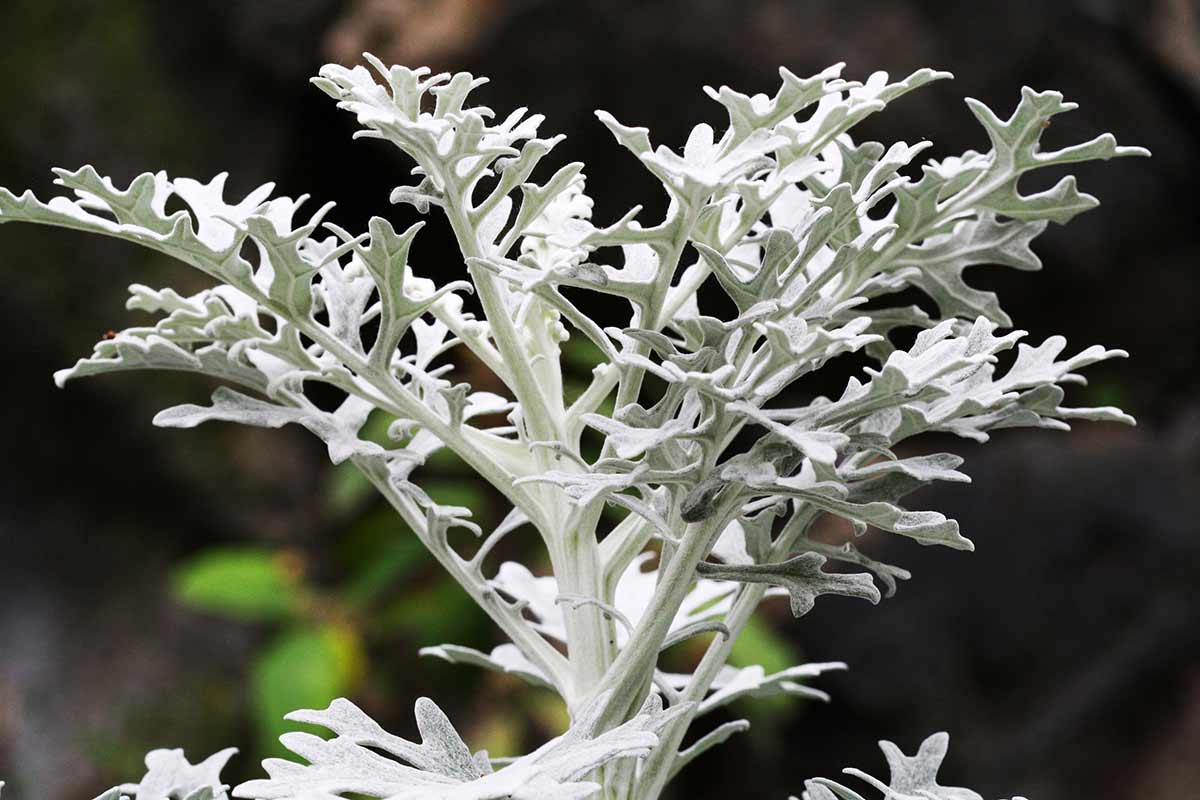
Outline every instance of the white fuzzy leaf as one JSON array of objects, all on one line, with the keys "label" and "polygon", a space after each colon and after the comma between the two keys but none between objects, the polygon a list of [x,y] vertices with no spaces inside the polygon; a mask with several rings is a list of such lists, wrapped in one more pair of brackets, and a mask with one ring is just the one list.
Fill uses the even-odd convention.
[{"label": "white fuzzy leaf", "polygon": [[[982,796],[971,789],[941,786],[937,781],[937,775],[947,751],[950,736],[944,732],[931,735],[921,745],[916,755],[907,756],[891,741],[880,741],[879,744],[887,760],[891,775],[887,784],[857,769],[850,768],[843,771],[867,782],[882,794],[881,800],[892,800],[896,798],[926,798],[930,800],[983,800]],[[804,800],[828,800],[833,797],[847,800],[862,799],[861,795],[839,783],[825,779],[813,779],[806,782]]]},{"label": "white fuzzy leaf", "polygon": [[212,406],[183,405],[164,410],[154,417],[154,424],[161,427],[190,428],[205,422],[214,420],[234,422],[261,427],[278,428],[290,423],[300,424],[322,438],[328,446],[331,462],[338,464],[355,455],[376,456],[383,454],[383,449],[377,444],[359,439],[357,434],[373,407],[358,398],[350,397],[333,413],[284,406],[250,397],[222,386],[213,392]]},{"label": "white fuzzy leaf", "polygon": [[[612,760],[646,755],[658,742],[656,732],[687,709],[686,705],[665,711],[653,700],[629,721],[604,733],[594,733],[587,719],[579,720],[568,732],[493,773],[484,753],[472,755],[448,720],[433,702],[422,697],[415,708],[421,745],[387,733],[357,707],[345,700],[335,700],[327,710],[294,712],[287,718],[329,728],[336,736],[329,740],[302,733],[285,734],[280,741],[308,762],[306,766],[276,758],[263,762],[270,778],[247,782],[235,788],[234,796],[256,800],[280,800],[313,797],[341,797],[350,793],[372,797],[411,800],[543,800],[591,797],[600,786],[580,779]],[[383,757],[378,750],[395,758]]]},{"label": "white fuzzy leaf", "polygon": [[535,665],[531,662],[513,644],[503,644],[496,647],[488,654],[471,648],[450,644],[436,646],[420,648],[419,655],[439,658],[450,663],[471,665],[516,676],[532,685],[547,688],[552,688],[551,684]]},{"label": "white fuzzy leaf", "polygon": [[183,751],[162,749],[152,751],[145,756],[147,772],[139,783],[124,784],[100,795],[96,800],[121,800],[126,797],[132,800],[225,800],[227,787],[221,782],[220,773],[228,761],[238,750],[229,747],[194,765],[187,761]]}]

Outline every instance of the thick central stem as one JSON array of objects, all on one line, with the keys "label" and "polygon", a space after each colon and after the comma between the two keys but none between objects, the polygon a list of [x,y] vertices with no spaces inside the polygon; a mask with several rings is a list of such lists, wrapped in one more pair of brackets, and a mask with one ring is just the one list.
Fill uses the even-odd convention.
[{"label": "thick central stem", "polygon": [[665,567],[660,567],[659,581],[649,606],[631,634],[628,642],[608,669],[593,695],[593,701],[602,704],[597,723],[597,730],[608,730],[626,720],[632,710],[640,706],[652,677],[660,649],[668,634],[675,615],[692,587],[696,565],[710,551],[714,541],[729,520],[732,511],[739,501],[735,494],[731,500],[727,499],[712,516],[701,522],[688,525],[681,542]]},{"label": "thick central stem", "polygon": [[[568,703],[572,716],[602,679],[616,652],[615,623],[598,607],[592,604],[565,603],[562,609],[568,637],[568,652],[573,673],[573,683]],[[595,543],[594,526],[580,525],[564,530],[562,545],[562,556],[555,568],[561,594],[592,598],[608,602],[603,584],[598,548]]]},{"label": "thick central stem", "polygon": [[[565,439],[565,417],[560,384],[537,374],[547,366],[538,359],[557,358],[545,336],[524,338],[511,317],[503,296],[504,289],[492,275],[476,265],[468,268],[478,292],[496,347],[508,368],[510,387],[520,405],[523,423],[530,441],[562,443]],[[560,593],[604,600],[603,575],[595,531],[602,505],[587,510],[572,506],[559,489],[546,483],[530,488],[539,501],[549,528],[540,532],[549,550]],[[594,604],[562,604],[572,676],[566,699],[572,715],[601,679],[615,654],[614,623]],[[468,260],[485,255],[477,233],[462,209],[452,201],[444,206],[463,256]],[[531,451],[539,472],[565,468],[548,448],[541,447]]]}]

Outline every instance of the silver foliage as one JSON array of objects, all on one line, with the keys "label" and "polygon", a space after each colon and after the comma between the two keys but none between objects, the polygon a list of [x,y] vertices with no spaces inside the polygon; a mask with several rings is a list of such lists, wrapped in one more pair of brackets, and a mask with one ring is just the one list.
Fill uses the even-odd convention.
[{"label": "silver foliage", "polygon": [[[331,729],[334,739],[288,733],[283,742],[308,764],[271,760],[267,779],[239,786],[240,798],[330,798],[349,792],[392,798],[590,797],[653,798],[682,766],[746,726],[732,721],[681,750],[691,720],[736,698],[776,693],[827,699],[804,681],[837,664],[802,665],[768,676],[760,666],[729,667],[731,645],[760,602],[786,594],[797,617],[830,592],[878,602],[910,573],[873,559],[850,540],[833,544],[808,535],[823,514],[844,520],[854,536],[873,528],[927,545],[973,550],[954,519],[899,505],[904,496],[934,481],[967,482],[954,454],[917,455],[910,438],[937,431],[985,442],[992,431],[1012,427],[1067,428],[1073,419],[1133,422],[1116,408],[1071,408],[1064,398],[1085,367],[1126,353],[1093,346],[1069,356],[1062,336],[1028,346],[995,296],[966,282],[975,266],[1042,267],[1030,244],[1042,230],[1097,205],[1068,175],[1041,193],[1022,194],[1019,179],[1038,168],[1147,153],[1104,136],[1057,150],[1042,150],[1038,138],[1053,117],[1075,108],[1057,93],[1026,90],[1007,119],[968,99],[991,148],[919,163],[930,144],[855,142],[850,129],[902,95],[949,74],[924,69],[897,81],[877,72],[861,83],[841,78],[841,64],[804,79],[784,69],[774,96],[705,88],[729,115],[725,131],[698,124],[680,152],[600,111],[598,120],[662,186],[669,203],[662,219],[647,221],[638,206],[611,224],[594,223],[582,163],[570,163],[537,180],[537,165],[563,138],[539,136],[543,118],[520,109],[504,116],[468,101],[485,79],[385,65],[368,56],[372,68],[327,66],[313,82],[361,124],[360,136],[389,142],[413,160],[415,182],[395,188],[390,199],[423,215],[445,216],[463,254],[463,271],[438,285],[409,262],[421,221],[399,231],[379,216],[359,235],[326,221],[332,203],[301,215],[306,198],[274,197],[272,184],[227,201],[224,174],[206,182],[146,172],[123,188],[90,167],[54,171],[66,194],[46,201],[0,189],[0,223],[22,221],[94,232],[140,244],[203,271],[216,285],[190,297],[133,284],[128,307],[159,319],[115,334],[54,380],[146,368],[202,373],[221,381],[210,403],[161,411],[155,424],[186,429],[213,419],[267,427],[297,424],[325,441],[332,461],[357,465],[508,640],[487,653],[447,643],[422,654],[510,674],[560,693],[573,718],[569,732],[499,770],[469,750],[432,700],[417,702],[420,744],[388,735],[347,700],[291,717]],[[466,509],[439,505],[420,489],[420,467],[443,446],[457,454],[512,505],[505,522],[485,535]],[[178,751],[154,751],[145,781],[104,796],[222,798],[216,773],[228,750],[193,768]],[[884,743],[894,776],[885,796],[970,800],[978,795],[934,783],[946,742],[933,736],[911,760]],[[838,395],[797,405],[789,389],[836,357],[858,352],[875,362]],[[560,348],[572,335],[587,339],[604,356],[583,396],[566,401]],[[544,544],[553,574],[537,576],[521,563],[485,568],[495,544],[517,531],[532,531]],[[713,635],[703,660],[687,675],[660,671],[659,652],[697,635]],[[497,375],[504,393],[483,392],[454,377],[449,352],[460,347]],[[601,327],[575,302],[581,291],[606,296],[629,314],[621,326]],[[808,783],[807,800],[862,799],[847,787],[819,780]],[[714,317],[698,297],[705,284],[719,286],[737,312]],[[482,541],[469,559],[450,546],[448,529],[472,529]],[[345,396],[335,411],[322,410],[307,394],[319,382]],[[373,413],[388,416],[388,444],[363,439],[364,424]],[[914,288],[929,300],[920,306],[893,303],[893,295]],[[583,436],[605,441],[599,459],[584,459]],[[616,507],[621,522],[600,528],[604,506]],[[482,316],[464,310],[463,294],[476,293]]]},{"label": "silver foliage", "polygon": [[[937,774],[948,750],[949,735],[942,732],[928,736],[914,756],[906,756],[897,745],[889,741],[878,742],[890,768],[890,778],[886,783],[856,768],[848,768],[843,771],[866,782],[880,793],[882,800],[905,800],[909,798],[927,800],[983,800],[981,795],[967,788],[942,786],[937,781]],[[822,778],[807,780],[802,800],[866,800],[863,795],[838,782]],[[1011,800],[1025,800],[1018,796]]]},{"label": "silver foliage", "polygon": [[99,796],[96,800],[228,800],[227,786],[221,783],[220,772],[237,750],[231,748],[221,751],[194,765],[188,762],[182,750],[152,750],[145,758],[147,773],[139,783],[119,785]]},{"label": "silver foliage", "polygon": [[290,800],[294,798],[337,797],[348,794],[390,799],[491,800],[542,800],[591,797],[601,786],[582,778],[614,760],[645,756],[658,742],[655,732],[687,709],[681,706],[666,711],[654,697],[631,720],[609,731],[593,734],[588,719],[580,720],[574,729],[494,772],[486,752],[472,753],[441,710],[429,698],[418,699],[415,714],[422,741],[418,744],[387,733],[357,707],[345,700],[336,700],[325,711],[297,711],[287,718],[324,727],[336,734],[328,740],[306,733],[288,733],[281,738],[286,747],[310,763],[303,765],[283,759],[269,759],[263,763],[269,777],[240,785],[233,796],[263,800]]}]

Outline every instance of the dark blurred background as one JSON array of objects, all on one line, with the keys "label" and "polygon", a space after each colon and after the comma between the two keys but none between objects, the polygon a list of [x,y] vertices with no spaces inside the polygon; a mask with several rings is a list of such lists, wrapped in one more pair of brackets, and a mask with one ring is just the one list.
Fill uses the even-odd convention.
[{"label": "dark blurred background", "polygon": [[[305,81],[327,60],[354,63],[365,49],[391,62],[491,75],[482,100],[500,111],[526,104],[549,117],[544,130],[569,134],[561,158],[586,160],[598,220],[612,220],[634,202],[660,203],[655,185],[590,115],[600,107],[676,146],[694,123],[721,119],[699,87],[725,83],[743,91],[774,91],[779,64],[803,76],[844,59],[848,78],[934,66],[958,75],[903,99],[855,131],[856,138],[933,140],[935,158],[986,144],[960,98],[973,95],[1006,115],[1023,85],[1058,89],[1082,107],[1047,131],[1050,144],[1074,143],[1104,131],[1153,151],[1154,159],[1082,165],[1074,171],[1103,206],[1038,240],[1046,268],[1035,276],[979,267],[974,282],[999,291],[1010,314],[1037,340],[1061,331],[1077,349],[1096,342],[1128,349],[1133,358],[1095,368],[1077,404],[1119,404],[1141,420],[1138,429],[1081,423],[1073,433],[1003,432],[984,448],[957,440],[929,443],[964,454],[974,486],[925,492],[916,502],[957,517],[979,549],[973,556],[873,541],[872,549],[916,574],[879,608],[827,597],[800,623],[773,607],[739,644],[737,658],[779,668],[798,658],[849,661],[851,670],[822,680],[834,703],[743,702],[755,728],[680,774],[674,797],[787,797],[807,777],[854,765],[884,773],[874,740],[888,737],[910,752],[928,732],[952,731],[944,783],[968,782],[990,798],[1018,793],[1041,799],[1197,796],[1200,791],[1200,444],[1197,193],[1200,146],[1200,6],[1194,0],[911,2],[536,2],[532,0],[266,0],[213,3],[136,0],[6,0],[0,12],[0,185],[50,194],[49,167],[92,164],[122,184],[144,169],[202,178],[230,170],[230,195],[276,179],[281,193],[337,201],[336,222],[361,230],[371,212],[406,218],[385,199],[410,166],[383,144],[349,140],[355,123]],[[159,407],[205,397],[205,384],[157,374],[95,379],[55,391],[49,374],[84,354],[106,330],[142,322],[122,307],[129,282],[197,291],[203,279],[130,246],[57,230],[0,227],[0,328],[7,346],[3,408],[6,455],[0,487],[0,774],[16,798],[88,798],[117,781],[139,777],[141,753],[153,746],[183,746],[196,758],[233,743],[243,750],[228,778],[245,779],[275,747],[282,711],[346,693],[399,733],[412,733],[411,701],[428,693],[445,706],[473,744],[505,756],[558,731],[563,713],[550,698],[506,679],[416,658],[417,647],[449,641],[486,648],[495,634],[351,475],[329,467],[323,448],[300,432],[208,426],[197,431],[156,431],[149,420]],[[459,270],[444,230],[429,230],[418,244],[418,271],[444,281]],[[431,466],[434,495],[497,513],[451,462]]]}]

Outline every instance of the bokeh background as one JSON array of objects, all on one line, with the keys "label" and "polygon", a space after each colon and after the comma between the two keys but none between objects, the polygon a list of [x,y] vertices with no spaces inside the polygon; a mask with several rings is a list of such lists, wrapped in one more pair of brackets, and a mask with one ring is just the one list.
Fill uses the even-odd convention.
[{"label": "bokeh background", "polygon": [[[1154,151],[1154,159],[1079,166],[1080,184],[1104,205],[1038,240],[1046,269],[1034,275],[978,268],[975,282],[1000,292],[1011,315],[1037,339],[1062,331],[1076,345],[1125,346],[1133,358],[1095,368],[1080,404],[1120,404],[1140,419],[1137,429],[1081,423],[1073,433],[1003,432],[984,448],[957,440],[930,443],[965,455],[974,486],[929,490],[916,501],[958,518],[979,549],[974,555],[874,542],[875,551],[911,568],[916,576],[880,607],[827,597],[800,623],[773,608],[739,645],[737,658],[781,667],[796,659],[849,661],[851,670],[822,680],[834,703],[747,702],[733,708],[755,727],[680,775],[673,797],[785,797],[809,777],[853,765],[882,772],[875,739],[892,738],[910,752],[929,731],[953,732],[944,783],[968,783],[993,798],[1018,793],[1045,800],[1196,796],[1200,789],[1200,335],[1196,186],[1200,171],[1200,5],[1193,0],[898,2],[441,0],[245,0],[214,2],[6,0],[0,10],[0,185],[50,192],[49,166],[91,164],[122,182],[147,169],[203,178],[228,169],[232,194],[275,179],[281,193],[337,201],[336,222],[360,230],[371,212],[406,218],[385,200],[409,166],[383,144],[350,141],[354,123],[305,81],[326,61],[354,62],[368,48],[386,61],[491,75],[484,102],[500,110],[526,104],[547,115],[546,130],[567,133],[562,158],[586,160],[597,219],[613,219],[633,202],[659,203],[656,187],[590,114],[602,106],[628,124],[649,125],[654,141],[680,145],[693,123],[721,119],[699,87],[726,83],[744,91],[774,91],[778,64],[805,75],[844,59],[850,78],[934,65],[958,76],[906,97],[855,132],[881,141],[932,139],[936,158],[984,143],[961,98],[972,95],[1007,113],[1022,84],[1059,89],[1082,106],[1047,132],[1049,143],[1074,143],[1104,130]],[[139,322],[122,304],[132,282],[199,290],[203,279],[130,246],[51,229],[0,227],[4,461],[0,487],[0,771],[14,797],[68,800],[138,776],[144,750],[181,745],[196,757],[233,743],[243,749],[229,779],[248,778],[274,749],[282,711],[347,693],[397,733],[412,733],[411,702],[424,693],[437,698],[475,746],[508,755],[557,732],[564,715],[550,698],[502,677],[416,658],[417,647],[449,641],[486,648],[495,633],[352,475],[334,469],[305,433],[212,426],[185,432],[152,429],[154,410],[207,396],[204,383],[151,374],[95,379],[55,390],[49,373],[83,355],[103,332]],[[431,467],[430,492],[494,518],[493,500],[447,461]],[[444,230],[426,230],[415,256],[419,271],[444,281],[459,270]],[[571,353],[583,375],[589,354]]]}]

